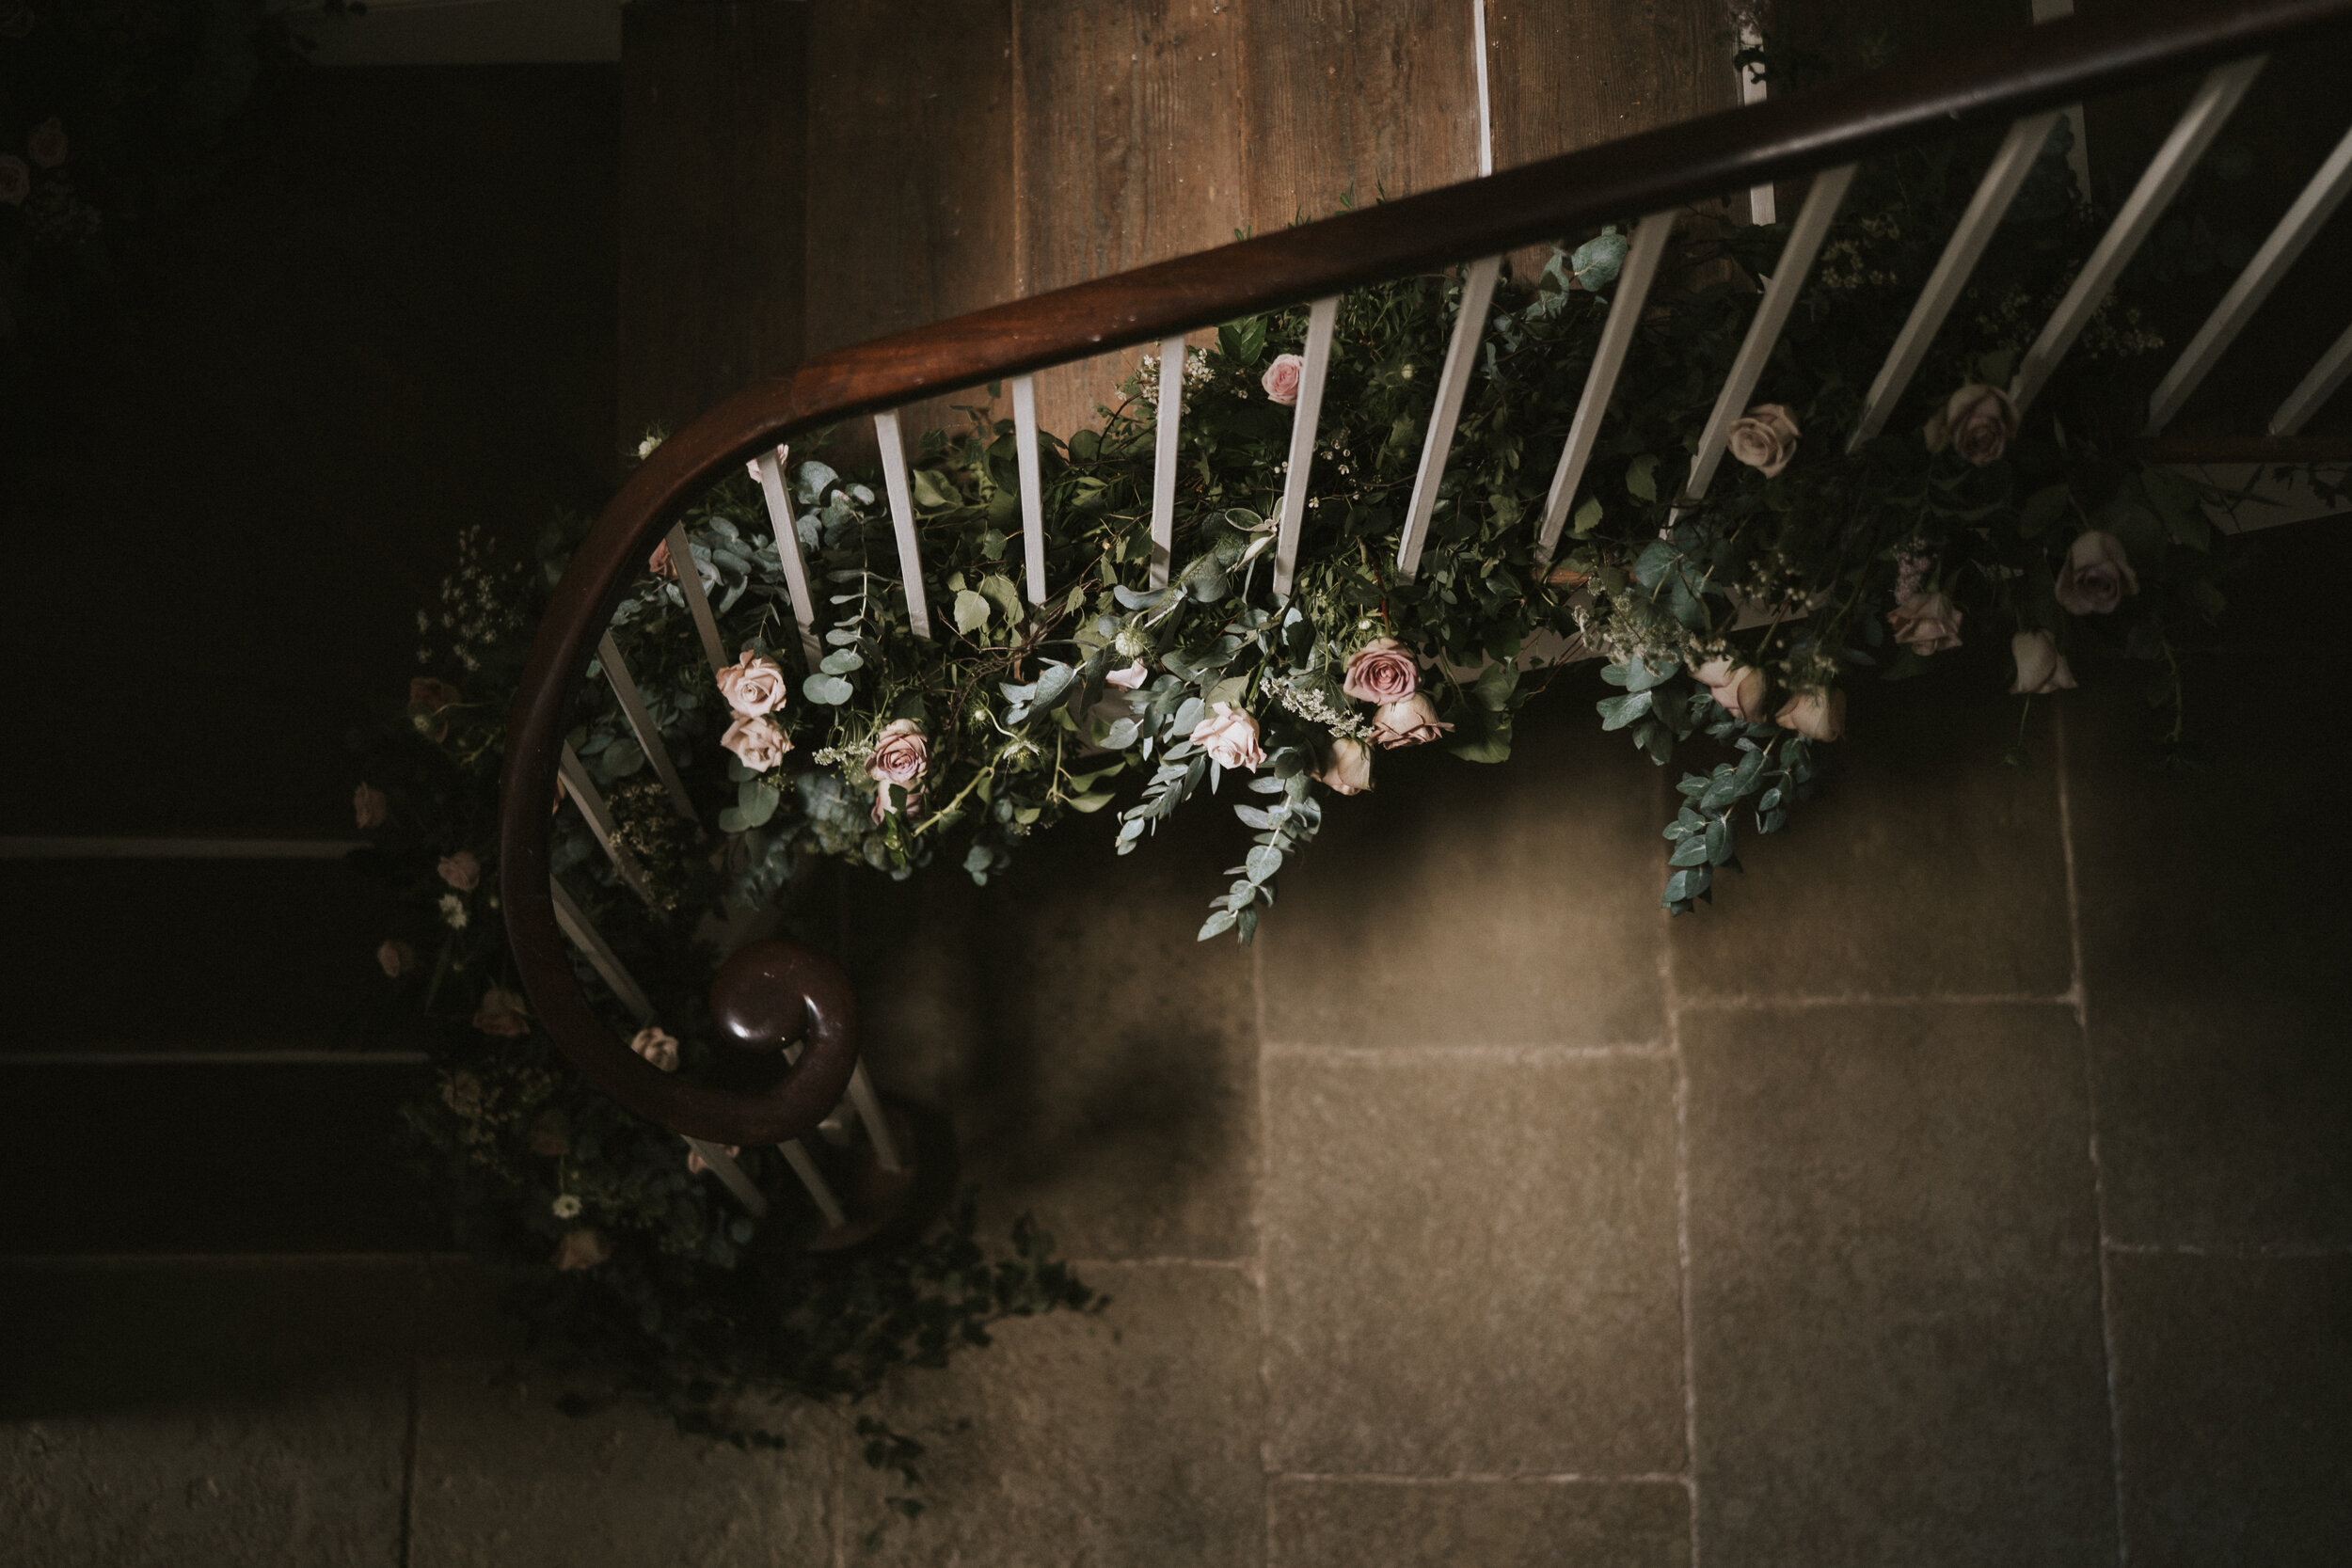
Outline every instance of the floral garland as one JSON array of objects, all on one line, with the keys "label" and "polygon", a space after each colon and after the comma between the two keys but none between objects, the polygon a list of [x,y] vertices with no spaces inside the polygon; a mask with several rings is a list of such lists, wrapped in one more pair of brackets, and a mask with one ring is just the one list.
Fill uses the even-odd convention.
[{"label": "floral garland", "polygon": [[[1098,428],[1042,442],[1047,601],[1022,600],[1014,427],[981,405],[922,441],[911,480],[930,596],[948,610],[934,641],[913,636],[879,483],[804,459],[786,475],[811,578],[828,588],[821,663],[803,677],[780,563],[757,490],[740,476],[718,483],[687,518],[695,568],[738,658],[713,681],[701,667],[667,544],[615,613],[614,629],[673,753],[716,806],[743,903],[766,902],[802,852],[843,857],[902,876],[946,849],[983,882],[1036,831],[1115,807],[1121,853],[1185,801],[1238,784],[1254,842],[1200,932],[1251,938],[1281,867],[1313,837],[1327,800],[1374,787],[1377,750],[1439,743],[1472,762],[1507,758],[1515,714],[1580,653],[1606,659],[1600,718],[1661,765],[1702,736],[1722,754],[1683,775],[1661,902],[1678,914],[1708,895],[1741,831],[1774,832],[1817,786],[1820,746],[1844,734],[1847,681],[1910,676],[1990,622],[2010,640],[2019,697],[2066,690],[2084,646],[2114,647],[2173,671],[2221,609],[2221,559],[2205,509],[2233,499],[2141,458],[2130,432],[2160,339],[2141,313],[2137,277],[2102,306],[2027,420],[2000,388],[2100,230],[2066,171],[2061,127],[1930,356],[1905,425],[1843,453],[1867,386],[1971,187],[1945,153],[1903,153],[1867,169],[1798,305],[1763,374],[1764,401],[1729,429],[1731,469],[1700,503],[1675,505],[1715,395],[1787,234],[1689,214],[1641,326],[1557,559],[1539,558],[1533,526],[1597,343],[1626,241],[1612,228],[1503,292],[1486,331],[1415,579],[1391,568],[1459,281],[1422,276],[1349,293],[1341,305],[1293,593],[1278,601],[1268,580],[1301,364],[1302,310],[1232,322],[1184,364],[1176,568],[1165,589],[1145,589],[1158,369],[1147,356]],[[574,741],[599,779],[625,787],[646,759],[599,682]],[[663,812],[649,786],[637,830]]]}]

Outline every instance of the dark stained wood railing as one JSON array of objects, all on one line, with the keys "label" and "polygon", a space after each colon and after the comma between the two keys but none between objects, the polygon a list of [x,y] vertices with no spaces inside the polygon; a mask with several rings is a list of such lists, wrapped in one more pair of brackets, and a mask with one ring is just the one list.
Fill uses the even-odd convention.
[{"label": "dark stained wood railing", "polygon": [[716,1143],[774,1143],[804,1135],[838,1101],[849,1070],[833,1031],[781,1081],[755,1096],[661,1073],[634,1055],[580,990],[549,888],[548,809],[575,691],[621,590],[667,528],[719,476],[803,430],[990,380],[1015,375],[1449,263],[1553,239],[1591,224],[1660,212],[2064,105],[2153,80],[2277,50],[2308,37],[2352,28],[2352,0],[2248,0],[2236,5],[2174,1],[2096,19],[2072,19],[2002,37],[1933,62],[1897,65],[1821,88],[1689,121],[1476,180],[993,308],[820,356],[782,376],[750,385],[663,443],[628,480],[576,555],[537,633],[511,721],[501,807],[501,893],[514,952],[541,1020],[592,1082],[630,1110],[683,1133]]}]

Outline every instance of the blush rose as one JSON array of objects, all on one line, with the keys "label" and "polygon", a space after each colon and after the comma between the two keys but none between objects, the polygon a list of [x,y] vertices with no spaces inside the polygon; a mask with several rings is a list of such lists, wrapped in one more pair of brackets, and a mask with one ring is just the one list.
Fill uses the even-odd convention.
[{"label": "blush rose", "polygon": [[639,1030],[630,1041],[630,1049],[662,1072],[675,1072],[678,1067],[679,1041],[659,1026],[649,1026]]},{"label": "blush rose", "polygon": [[1317,781],[1343,796],[1356,796],[1373,788],[1372,776],[1373,750],[1362,741],[1344,736],[1333,738],[1328,760],[1324,768],[1315,775]]},{"label": "blush rose", "polygon": [[1454,726],[1439,720],[1434,704],[1426,694],[1418,692],[1402,701],[1381,705],[1374,713],[1372,737],[1384,750],[1424,744],[1436,740]]},{"label": "blush rose", "polygon": [[461,893],[473,891],[479,884],[482,868],[479,859],[469,851],[462,850],[439,860],[437,873],[447,885]]},{"label": "blush rose", "polygon": [[1786,405],[1766,403],[1750,408],[1746,416],[1733,422],[1726,435],[1728,454],[1744,465],[1759,469],[1769,479],[1781,473],[1791,460],[1802,432]]},{"label": "blush rose", "polygon": [[1254,769],[1265,761],[1259,740],[1259,726],[1253,716],[1225,702],[1215,703],[1212,712],[1198,722],[1187,737],[1222,768]]},{"label": "blush rose", "polygon": [[1350,658],[1342,685],[1346,695],[1359,701],[1379,705],[1406,701],[1419,691],[1418,665],[1412,655],[1394,638],[1380,638],[1366,645]]},{"label": "blush rose", "polygon": [[1887,614],[1897,642],[1922,657],[1961,647],[1960,628],[1963,615],[1947,594],[1939,593],[1913,595]]},{"label": "blush rose", "polygon": [[472,1027],[483,1033],[506,1037],[517,1037],[529,1033],[531,1027],[525,999],[516,992],[494,987],[485,993],[471,1022]]},{"label": "blush rose", "polygon": [[2012,639],[2012,654],[2017,674],[2009,692],[2013,695],[2049,695],[2060,690],[2076,689],[2077,683],[2053,635],[2044,629],[2019,632]]},{"label": "blush rose", "polygon": [[1263,374],[1262,385],[1269,400],[1279,405],[1294,406],[1297,401],[1304,367],[1304,359],[1296,354],[1282,354],[1276,357]]},{"label": "blush rose", "polygon": [[1694,677],[1708,689],[1714,702],[1736,720],[1747,722],[1761,721],[1768,682],[1764,672],[1756,667],[1740,664],[1727,657],[1706,661],[1693,671]]},{"label": "blush rose", "polygon": [[2062,607],[2074,614],[2112,613],[2123,598],[2137,593],[2137,580],[2121,540],[2111,533],[2091,530],[2075,538],[2055,583],[2054,596]]},{"label": "blush rose", "polygon": [[791,739],[773,721],[763,715],[738,714],[722,736],[720,742],[752,770],[764,772],[777,766],[792,748]]},{"label": "blush rose", "polygon": [[1983,467],[2000,460],[2020,424],[2016,406],[2005,391],[1985,384],[1969,384],[1955,391],[1924,428],[1923,436],[1929,451],[1940,453],[1948,447],[1973,466]]},{"label": "blush rose", "polygon": [[1809,739],[1820,741],[1836,741],[1842,737],[1845,726],[1846,694],[1841,690],[1834,689],[1825,691],[1808,691],[1796,694],[1776,713],[1775,721],[1780,727],[1794,731]]},{"label": "blush rose", "polygon": [[610,1245],[597,1230],[583,1227],[568,1230],[560,1240],[551,1262],[561,1272],[578,1272],[596,1267],[609,1260],[611,1254]]},{"label": "blush rose", "polygon": [[715,678],[718,689],[736,713],[757,717],[782,708],[788,693],[787,676],[776,662],[745,648],[737,663],[718,671]]}]

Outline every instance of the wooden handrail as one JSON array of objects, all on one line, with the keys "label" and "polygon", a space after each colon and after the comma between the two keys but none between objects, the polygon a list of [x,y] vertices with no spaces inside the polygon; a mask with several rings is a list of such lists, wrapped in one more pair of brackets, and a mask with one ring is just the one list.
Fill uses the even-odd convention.
[{"label": "wooden handrail", "polygon": [[574,557],[536,633],[510,723],[501,803],[501,895],[516,959],[544,1024],[580,1070],[627,1108],[688,1135],[726,1143],[771,1143],[804,1134],[832,1106],[819,1093],[773,1093],[756,1102],[658,1072],[629,1053],[581,995],[555,920],[548,886],[548,802],[575,689],[621,592],[661,532],[723,472],[803,430],[916,399],[1096,355],[1459,261],[1557,238],[1587,225],[1658,212],[2062,105],[2352,25],[2352,0],[2169,0],[2121,15],[2064,20],[2001,37],[1934,61],[1899,64],[1819,88],[1719,113],[1475,180],[986,309],[817,357],[786,374],[751,384],[661,444],[623,486]]}]

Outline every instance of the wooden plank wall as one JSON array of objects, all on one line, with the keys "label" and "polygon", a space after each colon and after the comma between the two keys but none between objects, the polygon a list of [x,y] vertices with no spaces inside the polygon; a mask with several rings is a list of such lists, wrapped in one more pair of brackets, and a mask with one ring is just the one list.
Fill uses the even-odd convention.
[{"label": "wooden plank wall", "polygon": [[[805,346],[812,353],[1337,211],[1470,177],[1477,171],[1473,0],[814,0],[806,8]],[[1523,162],[1727,105],[1737,97],[1722,0],[1487,0],[1497,166]],[[705,274],[706,306],[671,309],[667,349],[625,325],[639,293],[624,281],[624,377],[638,373],[629,347],[701,356],[703,383],[675,372],[664,386],[707,385],[720,356],[698,344],[726,316],[725,277]],[[1061,434],[1088,421],[1133,359],[1124,356],[1041,376],[1041,422]],[[665,0],[640,1],[626,47],[634,51],[662,11],[800,9]],[[745,188],[780,192],[789,182],[728,153]],[[919,430],[961,397],[931,404],[906,422]],[[779,59],[771,99],[785,92],[794,64]],[[778,290],[793,269],[780,261],[765,273]],[[771,301],[747,309],[746,319],[765,324]],[[692,63],[683,53],[661,68],[672,73]]]}]

